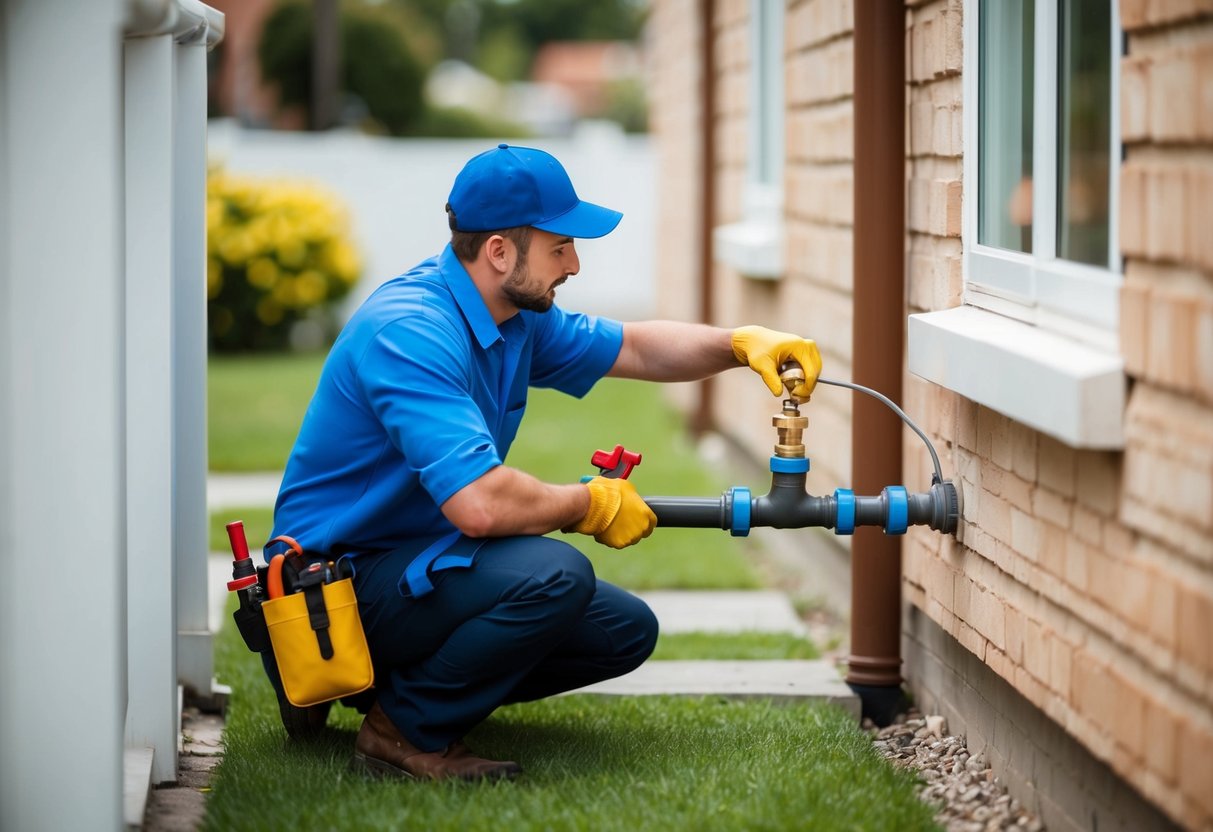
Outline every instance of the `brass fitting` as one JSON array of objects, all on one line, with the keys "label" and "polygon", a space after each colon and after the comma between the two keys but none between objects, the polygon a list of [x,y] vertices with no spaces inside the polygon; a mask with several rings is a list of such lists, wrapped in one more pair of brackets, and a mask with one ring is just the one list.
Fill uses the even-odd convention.
[{"label": "brass fitting", "polygon": [[780,366],[780,379],[788,393],[789,398],[783,401],[782,412],[771,419],[778,435],[778,441],[774,448],[775,455],[784,458],[805,458],[805,447],[803,443],[803,434],[808,425],[808,419],[800,414],[798,406],[807,400],[797,396],[793,392],[796,386],[805,380],[803,369],[795,361],[789,361]]},{"label": "brass fitting", "polygon": [[798,385],[804,382],[806,378],[802,368],[796,361],[787,361],[781,365],[780,380],[788,393],[789,399],[795,406],[805,403],[809,399],[796,396],[793,392]]},{"label": "brass fitting", "polygon": [[772,425],[777,429],[778,441],[774,448],[774,452],[776,456],[787,458],[805,458],[805,447],[803,443],[803,435],[808,426],[808,419],[800,414],[797,403],[793,399],[784,400],[782,412],[772,417]]}]

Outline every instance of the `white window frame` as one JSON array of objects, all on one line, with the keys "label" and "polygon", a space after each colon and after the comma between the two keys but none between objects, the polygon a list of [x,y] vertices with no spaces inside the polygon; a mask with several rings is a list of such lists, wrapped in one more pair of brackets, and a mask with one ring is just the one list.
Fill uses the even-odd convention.
[{"label": "white window frame", "polygon": [[1036,0],[1034,65],[1033,138],[1032,254],[1025,254],[978,243],[980,147],[979,138],[979,1],[966,2],[964,21],[964,180],[975,197],[963,201],[964,302],[1047,329],[1110,351],[1118,350],[1119,291],[1122,280],[1118,230],[1120,134],[1119,99],[1119,63],[1121,36],[1118,2],[1112,2],[1112,69],[1110,82],[1109,249],[1107,261],[1115,267],[1103,268],[1056,258],[1058,97],[1058,0]]},{"label": "white window frame", "polygon": [[784,272],[784,237],[783,202],[785,109],[784,82],[784,0],[750,0],[750,52],[747,172],[742,221],[713,229],[714,258],[731,266],[744,276],[761,280],[779,280]]},{"label": "white window frame", "polygon": [[966,0],[964,8],[964,179],[967,189],[962,215],[964,306],[908,316],[908,365],[911,372],[1077,448],[1119,449],[1124,446],[1125,376],[1118,345],[1120,269],[1119,234],[1119,68],[1121,33],[1118,2],[1112,2],[1113,69],[1110,87],[1112,145],[1109,190],[1109,262],[1117,268],[1101,268],[1055,259],[1057,126],[1057,0],[1038,0],[1035,26],[1033,180],[1048,187],[1033,187],[1033,255],[978,244],[978,53],[979,0]]}]

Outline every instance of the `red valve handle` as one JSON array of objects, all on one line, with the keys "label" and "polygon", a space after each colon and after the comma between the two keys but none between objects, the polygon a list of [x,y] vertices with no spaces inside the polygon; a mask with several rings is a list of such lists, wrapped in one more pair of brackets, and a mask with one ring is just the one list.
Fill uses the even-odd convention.
[{"label": "red valve handle", "polygon": [[610,452],[599,450],[592,455],[591,464],[599,468],[601,476],[608,478],[618,478],[627,479],[633,469],[641,463],[642,454],[625,450],[622,445],[616,445],[614,449]]},{"label": "red valve handle", "polygon": [[248,588],[258,583],[255,568],[249,558],[249,553],[242,521],[234,521],[226,525],[226,529],[234,556],[233,567],[233,580],[228,582],[227,586],[229,591],[236,591]]}]

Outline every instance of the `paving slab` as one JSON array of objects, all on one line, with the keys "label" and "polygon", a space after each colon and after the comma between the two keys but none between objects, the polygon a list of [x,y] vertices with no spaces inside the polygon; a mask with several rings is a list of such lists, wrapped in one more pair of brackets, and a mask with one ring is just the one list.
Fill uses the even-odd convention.
[{"label": "paving slab", "polygon": [[717,633],[733,633],[754,631],[806,635],[806,625],[799,619],[786,594],[772,590],[710,591],[690,590],[663,590],[637,593],[653,610],[660,624],[662,633],[706,632]]},{"label": "paving slab", "polygon": [[861,708],[859,699],[844,682],[834,664],[827,660],[800,660],[752,661],[649,661],[630,674],[579,689],[570,693],[616,696],[674,695],[681,696],[721,696],[732,699],[765,699],[783,702],[825,702],[842,708],[859,720]]},{"label": "paving slab", "polygon": [[282,472],[253,472],[249,473],[230,474],[214,473],[208,475],[207,490],[207,506],[211,512],[230,508],[273,507],[282,479]]}]

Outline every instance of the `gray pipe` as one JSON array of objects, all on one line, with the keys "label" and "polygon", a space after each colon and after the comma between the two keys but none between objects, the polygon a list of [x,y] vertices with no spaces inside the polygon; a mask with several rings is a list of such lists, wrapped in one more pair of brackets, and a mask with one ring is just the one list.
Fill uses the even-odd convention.
[{"label": "gray pipe", "polygon": [[731,526],[729,520],[730,512],[725,511],[726,497],[731,502],[731,495],[727,492],[719,498],[673,497],[657,497],[645,498],[646,502],[658,517],[658,526],[670,527],[727,529]]}]

